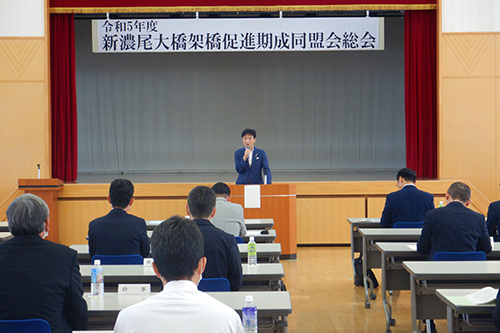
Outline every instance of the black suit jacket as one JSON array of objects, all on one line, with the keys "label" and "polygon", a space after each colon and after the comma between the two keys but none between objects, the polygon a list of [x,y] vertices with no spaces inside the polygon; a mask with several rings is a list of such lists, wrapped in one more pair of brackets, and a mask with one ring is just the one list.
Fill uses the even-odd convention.
[{"label": "black suit jacket", "polygon": [[381,221],[382,227],[392,227],[395,222],[423,222],[428,211],[434,209],[434,198],[432,194],[419,190],[413,185],[406,185],[400,190],[387,195],[384,209],[382,213]]},{"label": "black suit jacket", "polygon": [[92,258],[95,254],[106,255],[121,255],[138,254],[144,257],[148,256],[150,251],[149,240],[147,233],[147,227],[144,219],[132,215],[121,209],[113,209],[106,215],[94,220],[89,223],[88,239],[89,253]]},{"label": "black suit jacket", "polygon": [[492,315],[493,321],[496,328],[499,333],[500,331],[500,289],[497,295],[496,304],[496,305]]},{"label": "black suit jacket", "polygon": [[495,241],[500,241],[499,228],[500,230],[500,201],[495,201],[497,202],[492,202],[489,206],[487,216],[487,224],[488,232],[490,236],[493,236]]},{"label": "black suit jacket", "polygon": [[76,251],[63,245],[44,240],[39,235],[17,235],[13,238],[0,244],[0,319],[4,320],[41,318],[50,322],[52,333],[68,333],[74,330],[85,330],[87,326],[87,303],[82,297],[83,291]]},{"label": "black suit jacket", "polygon": [[429,254],[429,260],[432,260],[435,253],[440,251],[455,252],[468,252],[483,251],[488,254],[492,249],[490,240],[487,232],[485,220],[483,215],[469,209],[459,202],[453,201],[443,207],[431,211],[427,214],[421,234],[417,244],[417,251],[423,254]]},{"label": "black suit jacket", "polygon": [[228,279],[231,286],[231,290],[236,291],[241,288],[243,279],[242,273],[241,258],[236,241],[235,236],[227,233],[216,227],[209,221],[204,219],[194,219],[194,221],[200,229],[204,237],[204,255],[207,259],[206,267],[202,277],[211,278],[223,277]]}]

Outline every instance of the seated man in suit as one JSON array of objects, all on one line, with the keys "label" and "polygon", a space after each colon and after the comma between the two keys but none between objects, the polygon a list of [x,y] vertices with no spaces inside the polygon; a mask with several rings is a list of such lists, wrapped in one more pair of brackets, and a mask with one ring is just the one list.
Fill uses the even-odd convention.
[{"label": "seated man in suit", "polygon": [[500,230],[500,201],[497,201],[490,203],[488,210],[487,217],[487,226],[488,232],[490,236],[494,237],[494,241],[496,242],[500,241],[499,228]]},{"label": "seated man in suit", "polygon": [[484,216],[467,208],[471,202],[471,192],[469,187],[465,184],[461,182],[455,182],[449,188],[446,194],[447,205],[431,211],[427,214],[421,234],[417,244],[417,249],[419,253],[428,254],[431,261],[436,252],[444,251],[449,252],[465,252],[484,251],[487,255],[492,249],[490,239],[486,227]]},{"label": "seated man in suit", "polygon": [[243,237],[246,233],[246,227],[243,212],[243,207],[238,204],[230,202],[231,192],[229,186],[221,181],[212,186],[212,190],[215,192],[216,198],[216,213],[212,220],[212,224],[230,234]]},{"label": "seated man in suit", "polygon": [[87,304],[83,297],[83,290],[76,251],[44,239],[48,235],[49,227],[49,209],[46,203],[40,198],[32,194],[23,194],[12,202],[6,212],[9,230],[15,237],[0,244],[0,320],[29,319],[37,318],[49,321],[52,333],[69,333],[73,330],[86,330],[88,317],[87,312]]},{"label": "seated man in suit", "polygon": [[235,151],[234,157],[236,170],[238,173],[238,177],[235,184],[265,184],[261,173],[264,173],[264,175],[267,180],[267,184],[272,184],[272,178],[268,159],[265,151],[254,147],[256,140],[256,131],[253,129],[245,129],[241,135],[244,147]]},{"label": "seated man in suit", "polygon": [[150,250],[149,239],[147,233],[147,227],[144,219],[143,219],[127,213],[134,201],[134,186],[129,180],[123,179],[115,179],[111,184],[109,190],[108,202],[112,205],[112,210],[106,215],[89,222],[88,239],[89,253],[92,258],[95,254],[104,255],[123,255],[138,254],[144,257],[148,257]]},{"label": "seated man in suit", "polygon": [[146,332],[150,333],[169,332],[209,332],[238,333],[243,332],[242,324],[239,316],[233,309],[197,289],[208,260],[203,256],[204,250],[204,238],[199,229],[193,221],[177,216],[173,216],[162,223],[154,230],[151,241],[154,261],[152,265],[156,274],[161,280],[163,284],[163,291],[143,301],[122,310],[118,315],[114,329],[114,333],[139,333]]},{"label": "seated man in suit", "polygon": [[204,186],[197,186],[190,191],[188,198],[186,209],[187,213],[200,229],[204,237],[204,254],[207,259],[207,264],[204,273],[204,277],[209,278],[215,278],[222,277],[228,279],[230,283],[231,290],[236,291],[241,288],[243,278],[242,273],[241,258],[235,237],[214,226],[211,221],[216,212],[215,204],[216,200],[215,193],[211,188]]},{"label": "seated man in suit", "polygon": [[[417,243],[417,252],[429,255],[429,260],[432,260],[435,253],[443,251],[448,252],[467,252],[484,251],[487,255],[492,249],[491,244],[486,227],[484,216],[467,208],[471,202],[471,192],[469,187],[465,184],[461,182],[455,182],[449,188],[445,196],[447,205],[433,210],[427,213],[422,230],[421,235]],[[436,332],[435,326],[433,321],[431,321],[431,331]]]},{"label": "seated man in suit", "polygon": [[384,209],[382,213],[381,221],[382,227],[392,227],[395,222],[423,222],[427,212],[435,208],[434,203],[434,198],[432,194],[422,191],[416,188],[415,184],[417,176],[415,171],[408,168],[402,168],[397,174],[397,186],[399,191],[394,192],[387,195]]}]

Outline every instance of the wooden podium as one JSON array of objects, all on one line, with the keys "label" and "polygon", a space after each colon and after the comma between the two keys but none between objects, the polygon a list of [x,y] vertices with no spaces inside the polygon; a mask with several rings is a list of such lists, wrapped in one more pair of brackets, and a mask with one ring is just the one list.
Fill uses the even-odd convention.
[{"label": "wooden podium", "polygon": [[296,208],[296,188],[295,184],[275,184],[273,185],[260,185],[261,199],[261,208],[245,208],[244,201],[244,189],[245,185],[230,185],[231,191],[231,201],[242,205],[244,209],[244,214],[245,218],[274,218],[274,228],[277,234],[276,242],[281,244],[282,253],[281,258],[286,259],[296,259],[297,255],[297,231]]},{"label": "wooden podium", "polygon": [[18,188],[22,190],[26,193],[30,193],[38,196],[46,202],[50,211],[49,232],[49,236],[45,239],[58,243],[58,191],[62,189],[63,181],[54,177],[53,179],[18,179]]}]

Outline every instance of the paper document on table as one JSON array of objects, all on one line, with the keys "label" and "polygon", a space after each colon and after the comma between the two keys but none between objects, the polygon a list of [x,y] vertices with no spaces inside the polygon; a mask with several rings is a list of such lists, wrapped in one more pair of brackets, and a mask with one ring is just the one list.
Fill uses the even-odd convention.
[{"label": "paper document on table", "polygon": [[244,188],[244,204],[245,208],[261,208],[261,202],[260,185],[245,185]]},{"label": "paper document on table", "polygon": [[475,304],[485,304],[496,300],[498,289],[495,289],[489,286],[481,289],[475,292],[465,296],[468,300]]},{"label": "paper document on table", "polygon": [[146,221],[147,223],[147,225],[156,226],[157,226],[163,222],[165,220],[150,220]]},{"label": "paper document on table", "polygon": [[417,245],[415,244],[410,244],[406,245],[409,246],[407,247],[414,251],[417,251]]}]

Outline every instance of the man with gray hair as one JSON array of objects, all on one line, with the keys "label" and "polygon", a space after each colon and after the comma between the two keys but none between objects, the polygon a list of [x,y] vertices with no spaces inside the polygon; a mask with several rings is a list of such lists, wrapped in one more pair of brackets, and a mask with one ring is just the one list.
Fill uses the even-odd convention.
[{"label": "man with gray hair", "polygon": [[38,318],[48,320],[52,333],[68,333],[74,330],[85,330],[87,326],[88,315],[86,302],[83,298],[83,291],[76,251],[63,245],[44,240],[49,231],[49,210],[47,204],[38,196],[31,194],[23,194],[14,200],[8,208],[6,213],[10,232],[15,236],[11,239],[0,244],[0,319],[5,320]]},{"label": "man with gray hair", "polygon": [[418,252],[429,255],[429,260],[432,260],[435,253],[440,251],[453,252],[468,252],[483,251],[488,254],[492,249],[491,244],[486,226],[484,215],[475,212],[468,208],[471,202],[471,192],[469,187],[465,183],[459,182],[455,182],[448,189],[445,197],[447,202],[446,206],[429,211],[426,216],[420,237],[417,244],[417,248]]},{"label": "man with gray hair", "polygon": [[[449,188],[445,196],[448,205],[429,211],[426,215],[421,234],[417,243],[417,252],[424,254],[429,254],[428,259],[433,260],[434,254],[441,251],[448,252],[469,252],[482,251],[488,254],[492,249],[486,225],[484,216],[467,208],[471,202],[471,190],[465,183],[459,182],[455,182]],[[430,324],[432,333],[436,333],[435,323],[431,319]]]}]

